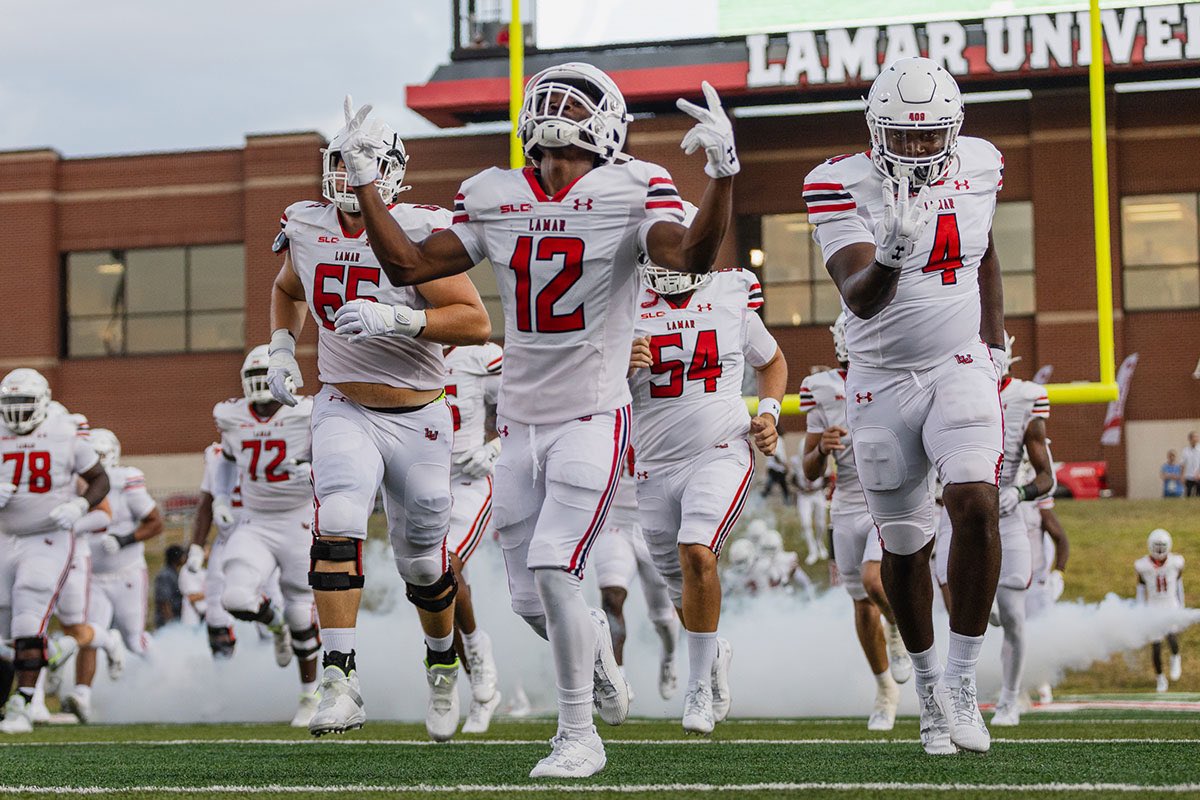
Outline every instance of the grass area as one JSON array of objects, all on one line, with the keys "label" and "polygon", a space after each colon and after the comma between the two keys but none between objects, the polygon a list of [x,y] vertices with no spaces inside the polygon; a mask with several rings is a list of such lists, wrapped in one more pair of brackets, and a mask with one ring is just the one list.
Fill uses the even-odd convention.
[{"label": "grass area", "polygon": [[[609,764],[602,774],[570,786],[594,796],[677,798],[696,797],[701,785],[724,786],[735,797],[998,797],[997,784],[1011,785],[1005,798],[1044,797],[1047,785],[1057,785],[1054,797],[1131,797],[1172,786],[1174,796],[1200,797],[1200,791],[1178,791],[1182,785],[1200,786],[1200,763],[1194,757],[1200,738],[1194,716],[1142,711],[1129,713],[1036,714],[995,742],[990,754],[931,758],[920,752],[915,719],[902,719],[890,734],[869,734],[858,720],[740,720],[721,725],[711,739],[683,738],[676,722],[637,720],[605,731]],[[277,725],[168,725],[38,729],[32,736],[0,741],[0,793],[13,793],[13,786],[31,787],[23,797],[51,796],[32,788],[106,789],[105,796],[158,798],[169,788],[173,797],[318,797],[337,787],[344,796],[423,797],[452,790],[455,798],[531,795],[528,770],[545,752],[554,727],[549,720],[498,721],[486,737],[462,737],[449,745],[430,745],[421,726],[371,722],[366,729],[343,737],[314,740],[303,732]],[[537,797],[568,796],[542,781]],[[1125,791],[1096,789],[1104,784],[1125,784]],[[231,787],[218,792],[205,787]]]}]

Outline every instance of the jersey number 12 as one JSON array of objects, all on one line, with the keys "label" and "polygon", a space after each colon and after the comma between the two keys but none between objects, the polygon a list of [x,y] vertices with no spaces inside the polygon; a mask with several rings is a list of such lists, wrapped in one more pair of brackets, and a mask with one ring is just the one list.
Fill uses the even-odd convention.
[{"label": "jersey number 12", "polygon": [[[582,330],[585,326],[583,302],[569,312],[557,313],[554,305],[581,279],[584,254],[584,240],[573,237],[544,237],[538,240],[535,249],[533,236],[519,236],[509,266],[516,274],[516,313],[517,329],[523,332],[560,333]],[[532,288],[533,266],[538,263],[554,263],[561,258],[561,268],[534,298]]]}]

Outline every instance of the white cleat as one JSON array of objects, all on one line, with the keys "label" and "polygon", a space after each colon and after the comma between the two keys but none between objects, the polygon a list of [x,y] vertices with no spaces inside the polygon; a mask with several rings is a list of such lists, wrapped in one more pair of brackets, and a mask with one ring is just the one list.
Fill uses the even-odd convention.
[{"label": "white cleat", "polygon": [[465,657],[470,670],[468,675],[472,696],[476,703],[487,704],[497,692],[497,671],[490,637],[484,632],[478,631],[476,645],[472,647],[464,642]]},{"label": "white cleat", "polygon": [[0,733],[9,734],[25,734],[32,733],[33,727],[30,711],[22,694],[18,691],[11,696],[6,703],[4,719],[0,721]]},{"label": "white cleat", "polygon": [[1169,685],[1167,676],[1164,674],[1157,674],[1156,692],[1160,693],[1164,693],[1168,691]]},{"label": "white cleat", "polygon": [[805,559],[805,564],[809,566],[815,565],[819,559],[819,551],[814,549],[809,551]]},{"label": "white cleat", "polygon": [[1176,681],[1180,680],[1182,673],[1182,669],[1181,654],[1170,655],[1169,670],[1169,679],[1172,681]]},{"label": "white cleat", "polygon": [[86,724],[90,722],[91,718],[91,709],[90,700],[80,693],[73,691],[62,700],[62,707],[65,712],[72,714],[76,717],[81,724]]},{"label": "white cleat", "polygon": [[320,699],[316,712],[308,723],[309,732],[316,737],[330,733],[341,733],[362,727],[366,718],[356,670],[352,670],[348,676],[338,667],[333,665],[324,667],[319,691]]},{"label": "white cleat", "polygon": [[660,663],[660,667],[658,685],[660,695],[663,700],[669,700],[676,694],[678,681],[673,655],[669,656],[664,655],[663,659]]},{"label": "white cleat", "polygon": [[426,718],[426,726],[428,734],[433,741],[442,742],[450,740],[458,729],[460,718],[459,700],[456,685],[459,666],[458,658],[451,664],[426,664],[427,680],[430,692]]},{"label": "white cleat", "polygon": [[515,690],[513,696],[510,700],[507,715],[518,719],[532,715],[532,706],[522,686],[518,685]]},{"label": "white cleat", "polygon": [[818,543],[819,552],[819,556],[820,560],[827,560],[830,558],[830,554],[826,546],[822,541]]},{"label": "white cleat", "polygon": [[731,691],[729,678],[732,656],[732,649],[728,640],[718,637],[717,642],[717,654],[714,661],[711,675],[712,705],[715,722],[719,723],[725,720],[729,712],[731,704]]},{"label": "white cleat", "polygon": [[990,722],[991,727],[1015,727],[1019,725],[1021,712],[1017,702],[998,702]]},{"label": "white cleat", "polygon": [[918,700],[921,706],[920,719],[920,737],[925,753],[932,755],[953,755],[958,751],[951,739],[948,719],[935,698],[935,685],[922,686],[917,685]]},{"label": "white cleat", "polygon": [[540,761],[530,772],[530,778],[585,778],[600,772],[606,764],[606,757],[602,741],[594,731],[586,736],[578,738],[569,738],[562,734],[557,735],[551,740],[552,752]]},{"label": "white cleat", "polygon": [[43,725],[48,724],[51,720],[51,715],[49,710],[45,703],[44,697],[39,694],[35,694],[33,701],[29,706],[30,719],[34,725]]},{"label": "white cleat", "polygon": [[894,727],[895,718],[900,697],[900,690],[896,684],[892,682],[887,689],[878,689],[873,710],[869,718],[867,727],[869,731],[891,731]]},{"label": "white cleat", "polygon": [[127,650],[122,636],[118,633],[110,631],[108,645],[105,649],[108,664],[107,668],[109,679],[114,682],[120,679],[124,671],[125,667]]},{"label": "white cleat", "polygon": [[275,660],[278,666],[282,668],[286,667],[290,664],[293,657],[291,634],[289,628],[285,625],[281,625],[278,630],[272,631]]},{"label": "white cleat", "polygon": [[897,627],[889,623],[885,620],[881,620],[884,628],[889,658],[889,670],[894,681],[898,684],[906,683],[911,678],[913,670],[911,659]]},{"label": "white cleat", "polygon": [[490,726],[490,722],[501,701],[502,693],[496,690],[489,701],[482,703],[472,699],[468,713],[467,719],[464,723],[461,730],[463,734],[479,734],[486,733]]},{"label": "white cleat", "polygon": [[[616,661],[608,624],[604,614],[594,609],[588,609],[597,630],[597,637],[594,667],[594,705],[603,721],[614,726],[622,724],[628,716],[630,697],[629,687]],[[555,757],[553,752],[548,758]]]},{"label": "white cleat", "polygon": [[1052,688],[1049,683],[1043,683],[1038,688],[1038,702],[1042,705],[1047,705],[1054,702],[1054,698]]},{"label": "white cleat", "polygon": [[308,728],[310,722],[317,711],[320,700],[320,694],[317,692],[304,692],[300,696],[297,710],[289,725],[294,728]]},{"label": "white cleat", "polygon": [[710,686],[706,684],[697,684],[694,688],[690,688],[685,695],[682,725],[685,732],[689,734],[708,735],[712,733],[715,723],[713,705],[713,694]]},{"label": "white cleat", "polygon": [[973,677],[965,676],[949,681],[944,676],[934,686],[934,697],[949,722],[951,740],[958,748],[982,753],[987,752],[990,747],[990,736],[978,706],[977,689]]}]

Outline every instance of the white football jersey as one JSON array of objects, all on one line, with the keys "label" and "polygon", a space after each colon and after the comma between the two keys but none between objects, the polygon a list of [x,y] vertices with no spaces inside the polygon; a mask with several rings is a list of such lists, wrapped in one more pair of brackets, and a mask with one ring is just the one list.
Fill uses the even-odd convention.
[{"label": "white football jersey", "polygon": [[1170,553],[1162,563],[1156,562],[1148,555],[1138,559],[1134,566],[1140,581],[1145,587],[1146,602],[1150,605],[1173,607],[1182,607],[1180,581],[1185,561],[1182,555]]},{"label": "white football jersey", "polygon": [[[444,374],[441,344],[405,336],[372,337],[355,343],[334,333],[333,317],[337,309],[349,300],[366,299],[423,310],[430,307],[417,286],[395,287],[388,280],[368,242],[365,230],[356,237],[344,232],[335,205],[309,201],[289,205],[281,219],[282,232],[276,240],[275,251],[289,250],[295,271],[303,284],[310,311],[318,326],[318,375],[321,383],[365,382],[426,391],[442,386]],[[450,211],[434,206],[395,204],[390,212],[410,238],[418,241],[450,224]]]},{"label": "white football jersey", "polygon": [[[802,382],[799,395],[801,411],[806,412],[806,433],[820,434],[828,427],[838,426],[850,430],[846,415],[845,371],[837,369],[809,375]],[[833,506],[840,509],[844,504],[853,503],[857,506],[865,506],[865,500],[857,474],[850,433],[841,438],[844,449],[836,453],[837,479],[833,497]]]},{"label": "white football jersey", "polygon": [[533,168],[512,170],[488,169],[463,183],[455,205],[453,230],[476,263],[488,258],[493,266],[504,312],[506,365],[500,391],[499,415],[526,424],[556,423],[624,407],[631,401],[626,382],[638,284],[636,265],[639,240],[659,220],[683,221],[682,202],[665,168],[636,160],[595,168],[551,198],[544,193]]},{"label": "white football jersey", "polygon": [[[223,451],[219,443],[209,444],[204,453],[204,471],[199,490],[215,497],[215,487],[218,480],[217,473],[224,460]],[[236,516],[242,506],[240,487],[236,483],[230,495],[230,504]],[[213,524],[218,528],[218,539],[224,539],[236,526],[237,522],[227,526],[222,526],[214,517]]]},{"label": "white football jersey", "polygon": [[452,412],[454,431],[454,439],[452,452],[455,456],[481,446],[485,440],[486,405],[496,405],[503,366],[503,352],[499,346],[491,342],[477,346],[460,346],[448,348],[445,353],[446,377],[446,398]]},{"label": "white football jersey", "polygon": [[34,430],[26,434],[16,434],[0,423],[0,481],[15,484],[16,492],[0,512],[0,531],[19,536],[40,534],[60,529],[48,516],[52,509],[78,495],[76,476],[87,471],[97,464],[98,458],[86,434],[80,434],[78,423],[60,406],[51,410],[44,421]]},{"label": "white football jersey", "polygon": [[[871,320],[862,320],[847,309],[846,336],[851,363],[880,368],[918,370],[933,366],[978,338],[981,319],[978,268],[988,245],[997,194],[1003,183],[1003,158],[993,145],[981,138],[959,137],[956,154],[946,177],[932,187],[927,204],[937,212],[902,269],[894,299]],[[884,179],[865,152],[831,159],[808,173],[803,190],[815,241],[821,246],[825,260],[852,243],[875,243],[874,228],[882,216]]]},{"label": "white football jersey", "polygon": [[1024,436],[1029,425],[1034,418],[1049,419],[1050,407],[1046,387],[1029,381],[1008,377],[1001,383],[1000,396],[1002,406],[1004,427],[1003,462],[999,484],[1001,488],[1017,485],[1025,455]]},{"label": "white football jersey", "polygon": [[647,288],[642,292],[635,332],[636,337],[649,337],[653,366],[637,370],[629,380],[633,395],[633,441],[639,463],[671,462],[695,456],[706,450],[749,435],[750,416],[741,393],[744,363],[760,368],[774,357],[778,346],[754,309],[761,304],[761,288],[754,274],[741,268],[715,271],[708,283],[691,294],[686,303],[677,306]]},{"label": "white football jersey", "polygon": [[214,418],[219,431],[223,458],[232,455],[238,469],[238,479],[244,507],[251,511],[288,511],[312,502],[312,486],[309,478],[293,476],[283,469],[288,460],[311,461],[311,435],[312,397],[302,396],[293,408],[282,404],[271,418],[260,418],[245,398],[234,398],[217,404],[214,408]]},{"label": "white football jersey", "polygon": [[113,573],[130,566],[145,563],[143,542],[135,542],[121,548],[114,554],[109,556],[99,544],[106,534],[120,536],[132,533],[143,519],[152,512],[157,505],[147,490],[144,475],[138,468],[126,466],[118,466],[106,470],[111,484],[107,497],[112,513],[112,520],[105,530],[89,534],[92,557],[92,572],[99,574]]}]

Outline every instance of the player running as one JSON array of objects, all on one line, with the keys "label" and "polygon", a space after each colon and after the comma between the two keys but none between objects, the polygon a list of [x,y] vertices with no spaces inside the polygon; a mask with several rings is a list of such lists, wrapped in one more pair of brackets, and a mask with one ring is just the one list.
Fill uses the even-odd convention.
[{"label": "player running", "polygon": [[[50,412],[51,392],[47,380],[35,370],[19,367],[0,380],[0,637],[12,642],[13,659],[0,659],[0,696],[7,700],[0,732],[17,734],[32,732],[31,706],[39,673],[46,664],[47,624],[72,559],[75,543],[71,528],[89,511],[105,501],[110,481],[87,437],[77,436],[78,425],[67,413]],[[7,697],[15,674],[18,691]],[[77,478],[86,484],[81,496],[77,491]]]},{"label": "player running", "polygon": [[808,550],[805,560],[806,565],[812,566],[820,560],[828,559],[829,553],[824,541],[826,535],[829,506],[826,501],[828,475],[822,472],[810,479],[803,468],[803,453],[792,457],[789,479],[796,492],[796,507],[803,537]]},{"label": "player running", "polygon": [[[628,710],[627,686],[616,667],[603,614],[588,609],[579,586],[590,548],[603,527],[628,440],[630,394],[625,380],[637,289],[635,264],[639,242],[657,263],[701,274],[709,269],[726,230],[731,209],[732,177],[739,168],[730,124],[712,87],[704,84],[708,110],[680,100],[679,107],[701,121],[682,140],[686,152],[705,149],[711,181],[695,225],[683,228],[680,198],[666,169],[623,155],[629,118],[620,91],[608,76],[589,64],[564,64],[538,72],[526,86],[518,127],[532,166],[516,170],[488,169],[464,183],[456,200],[454,226],[417,244],[388,214],[384,202],[368,187],[377,174],[363,108],[344,147],[350,181],[362,205],[371,243],[391,281],[408,285],[463,272],[487,258],[494,267],[505,315],[505,367],[496,422],[504,444],[496,469],[494,519],[505,555],[514,610],[551,643],[557,678],[560,726],[549,755],[532,770],[531,777],[586,777],[605,766],[604,748],[592,722],[590,705],[595,691],[603,720],[622,723]],[[374,308],[372,331],[390,332],[399,318],[386,307]]]},{"label": "player running", "polygon": [[187,562],[185,569],[197,574],[205,563],[205,549],[211,527],[215,524],[218,532],[207,555],[208,565],[204,583],[205,605],[205,621],[209,646],[214,659],[227,659],[233,657],[236,641],[233,625],[235,619],[220,602],[224,587],[223,561],[226,542],[237,523],[237,515],[241,508],[240,493],[235,485],[220,485],[222,481],[236,480],[236,472],[223,469],[223,452],[219,442],[214,442],[204,450],[204,471],[200,487],[200,498],[194,518]]},{"label": "player running", "polygon": [[877,685],[876,701],[868,722],[868,729],[874,731],[892,731],[900,696],[898,684],[908,681],[912,674],[912,665],[895,624],[894,615],[883,588],[880,572],[882,549],[878,532],[870,515],[857,473],[846,416],[846,378],[849,362],[845,333],[846,315],[844,311],[830,328],[839,368],[806,376],[800,387],[800,407],[806,414],[807,433],[803,444],[802,469],[806,475],[822,475],[831,457],[837,464],[837,480],[832,498],[831,517],[835,563],[844,588],[853,600],[857,636]]},{"label": "player running", "polygon": [[[442,345],[481,345],[491,333],[490,322],[477,291],[466,276],[424,282],[418,287],[403,286],[390,278],[373,252],[378,233],[366,230],[359,203],[378,210],[399,231],[418,240],[450,224],[450,213],[441,208],[398,203],[408,159],[398,135],[380,123],[368,133],[352,115],[346,98],[346,124],[323,153],[322,193],[328,202],[299,202],[286,209],[274,250],[285,255],[272,292],[271,393],[284,404],[297,404],[289,384],[304,385],[294,351],[308,312],[318,324],[318,376],[323,388],[315,395],[312,421],[313,489],[317,506],[309,576],[323,629],[325,648],[319,708],[308,725],[314,736],[362,727],[366,719],[356,666],[356,623],[363,585],[362,547],[377,491],[382,483],[389,538],[408,600],[416,606],[426,645],[426,673],[430,694],[425,725],[432,739],[445,741],[454,735],[460,718],[456,685],[459,661],[453,646],[453,616],[457,583],[445,552],[451,513],[450,472],[454,430],[450,408],[444,401],[445,370]],[[357,195],[349,185],[366,173]]]},{"label": "player running", "polygon": [[499,436],[485,442],[486,407],[496,405],[503,366],[503,352],[499,346],[491,342],[478,346],[449,347],[444,350],[447,377],[445,389],[453,420],[454,440],[452,451],[451,490],[453,500],[447,546],[451,566],[459,586],[454,609],[455,630],[470,682],[472,701],[462,729],[464,733],[485,733],[501,700],[491,638],[477,626],[470,588],[464,574],[465,564],[491,529],[494,464],[500,452]]},{"label": "player running", "polygon": [[[1149,553],[1136,561],[1134,566],[1138,579],[1136,594],[1139,603],[1154,607],[1185,608],[1182,574],[1184,567],[1184,556],[1172,552],[1172,539],[1170,533],[1161,528],[1153,530],[1148,537],[1147,544]],[[1165,637],[1171,652],[1169,671],[1171,680],[1179,680],[1182,673],[1181,653],[1177,635],[1172,632]],[[1156,692],[1166,692],[1169,686],[1167,675],[1163,673],[1162,654],[1162,642],[1152,643],[1152,656],[1156,677]]]},{"label": "player running", "polygon": [[[991,739],[978,708],[975,669],[996,587],[1000,562],[996,484],[1002,435],[997,383],[1004,351],[1002,284],[990,227],[1003,172],[1003,159],[990,142],[958,135],[964,118],[961,94],[952,76],[928,58],[906,58],[889,65],[874,82],[866,103],[871,150],[831,159],[809,173],[803,191],[815,237],[847,311],[846,336],[851,365],[846,382],[847,414],[859,478],[883,544],[882,580],[913,663],[922,713],[921,738],[927,753],[948,754],[959,748],[986,752]],[[934,467],[944,486],[944,502],[954,526],[955,544],[950,553],[949,578],[953,596],[948,657],[944,674],[934,646],[929,561],[935,522],[932,482]]]}]

